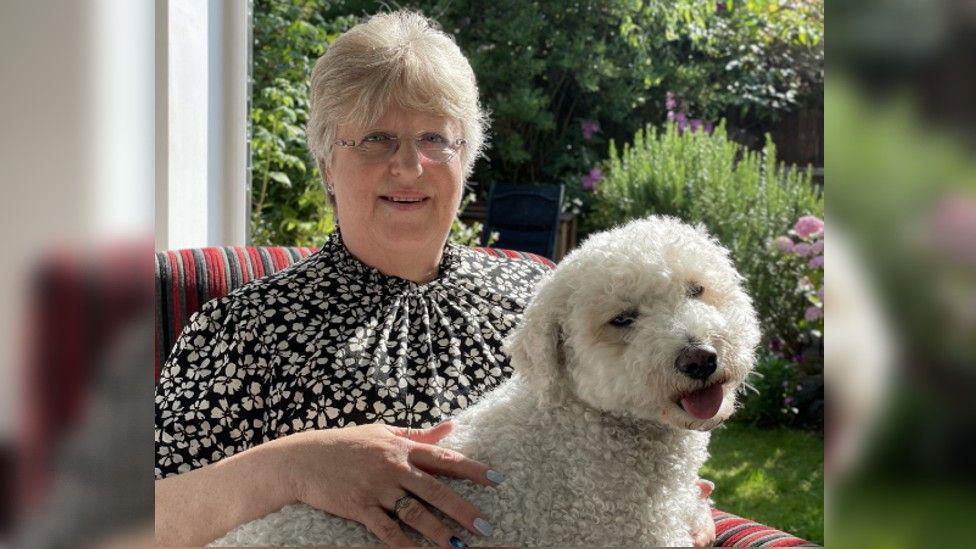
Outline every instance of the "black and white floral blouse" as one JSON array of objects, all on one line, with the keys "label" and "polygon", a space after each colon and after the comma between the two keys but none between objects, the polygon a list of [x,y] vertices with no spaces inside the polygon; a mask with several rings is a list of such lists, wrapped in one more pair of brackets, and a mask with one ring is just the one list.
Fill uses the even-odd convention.
[{"label": "black and white floral blouse", "polygon": [[336,231],[319,252],[285,270],[241,287],[224,298],[208,302],[192,317],[162,369],[155,393],[156,479],[198,468],[259,444],[299,431],[381,422],[403,426],[426,427],[466,407],[510,376],[508,359],[501,349],[503,338],[516,326],[536,284],[547,268],[534,262],[493,257],[461,246],[447,244],[436,280],[422,284],[383,274],[351,256]]}]

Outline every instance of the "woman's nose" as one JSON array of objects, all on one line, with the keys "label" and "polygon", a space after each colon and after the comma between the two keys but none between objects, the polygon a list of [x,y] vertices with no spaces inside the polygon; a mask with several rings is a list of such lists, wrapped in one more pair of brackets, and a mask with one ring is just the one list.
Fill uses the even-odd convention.
[{"label": "woman's nose", "polygon": [[409,139],[400,141],[400,145],[394,153],[390,160],[391,166],[391,172],[395,175],[402,175],[410,177],[416,177],[423,173],[422,157],[416,143],[413,139]]}]

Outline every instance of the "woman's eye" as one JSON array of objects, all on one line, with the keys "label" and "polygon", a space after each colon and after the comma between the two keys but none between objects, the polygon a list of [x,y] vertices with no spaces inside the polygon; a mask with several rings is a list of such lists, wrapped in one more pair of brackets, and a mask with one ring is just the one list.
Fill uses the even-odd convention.
[{"label": "woman's eye", "polygon": [[421,136],[421,140],[425,142],[440,144],[445,144],[449,141],[445,137],[439,134],[435,133],[426,133]]},{"label": "woman's eye", "polygon": [[373,133],[375,134],[370,134],[363,138],[362,142],[373,143],[383,143],[389,141],[393,137],[387,134],[377,133]]},{"label": "woman's eye", "polygon": [[637,316],[637,311],[627,311],[616,316],[610,320],[610,325],[617,327],[627,327],[631,325],[635,320]]},{"label": "woman's eye", "polygon": [[687,286],[687,296],[693,298],[698,298],[702,296],[704,292],[704,287],[700,284],[696,282],[690,282]]}]

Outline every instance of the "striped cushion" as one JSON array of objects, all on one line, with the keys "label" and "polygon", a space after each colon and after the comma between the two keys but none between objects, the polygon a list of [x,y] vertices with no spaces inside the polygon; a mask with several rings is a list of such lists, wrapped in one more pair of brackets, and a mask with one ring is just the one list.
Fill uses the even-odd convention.
[{"label": "striped cushion", "polygon": [[[250,281],[279,271],[314,253],[317,249],[306,247],[211,247],[207,248],[176,250],[155,253],[155,376],[158,381],[160,367],[192,314],[208,301],[222,296]],[[552,268],[556,265],[547,258],[531,253],[484,247],[475,247],[476,251],[494,256],[533,261]]]},{"label": "striped cushion", "polygon": [[783,532],[713,508],[712,513],[716,528],[716,540],[713,546],[724,547],[776,547],[817,546],[810,542]]}]

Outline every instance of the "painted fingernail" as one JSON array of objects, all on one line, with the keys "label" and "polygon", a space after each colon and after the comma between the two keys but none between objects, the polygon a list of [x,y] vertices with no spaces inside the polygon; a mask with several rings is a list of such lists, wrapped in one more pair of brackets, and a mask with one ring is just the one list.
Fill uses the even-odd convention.
[{"label": "painted fingernail", "polygon": [[489,469],[486,474],[486,477],[492,482],[496,484],[501,484],[505,479],[505,475],[493,469]]},{"label": "painted fingernail", "polygon": [[493,529],[492,525],[483,519],[479,517],[474,520],[473,525],[476,531],[483,536],[491,536]]},{"label": "painted fingernail", "polygon": [[450,545],[457,548],[465,548],[468,546],[461,539],[455,536],[452,536],[449,541]]}]

